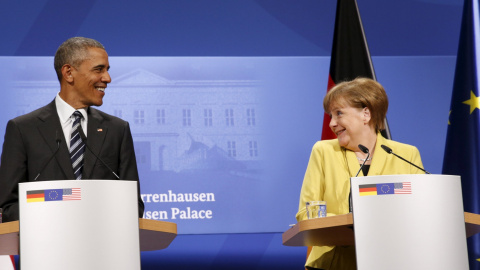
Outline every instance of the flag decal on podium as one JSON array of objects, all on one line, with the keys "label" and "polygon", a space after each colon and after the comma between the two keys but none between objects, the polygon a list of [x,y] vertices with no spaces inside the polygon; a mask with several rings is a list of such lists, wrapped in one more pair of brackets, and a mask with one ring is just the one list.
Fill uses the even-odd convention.
[{"label": "flag decal on podium", "polygon": [[362,196],[377,195],[377,185],[375,184],[369,184],[365,185],[359,185],[359,188],[360,196]]},{"label": "flag decal on podium", "polygon": [[27,199],[27,203],[34,202],[57,201],[62,201],[81,200],[81,188],[68,188],[64,189],[59,189],[37,190],[27,191],[26,197]]},{"label": "flag decal on podium", "polygon": [[394,194],[412,194],[411,182],[403,182],[401,183],[394,183]]},{"label": "flag decal on podium", "polygon": [[27,203],[32,202],[41,202],[45,201],[44,191],[42,190],[36,190],[32,191],[27,191]]},{"label": "flag decal on podium", "polygon": [[384,195],[407,194],[412,194],[411,182],[399,182],[395,183],[387,183],[373,184],[369,184],[359,185],[359,196],[369,196]]},{"label": "flag decal on podium", "polygon": [[385,183],[381,184],[377,184],[377,195],[381,195],[394,194],[394,183]]},{"label": "flag decal on podium", "polygon": [[79,188],[71,188],[67,189],[63,189],[63,199],[64,201],[69,200],[81,200],[81,189]]}]

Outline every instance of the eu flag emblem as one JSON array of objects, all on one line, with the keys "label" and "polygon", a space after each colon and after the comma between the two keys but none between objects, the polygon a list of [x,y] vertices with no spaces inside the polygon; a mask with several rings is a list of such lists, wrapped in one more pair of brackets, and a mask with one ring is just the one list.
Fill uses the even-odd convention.
[{"label": "eu flag emblem", "polygon": [[51,189],[43,191],[45,192],[45,201],[61,201],[63,196],[63,189]]},{"label": "eu flag emblem", "polygon": [[394,194],[394,183],[383,183],[381,184],[377,184],[377,195],[381,195]]}]

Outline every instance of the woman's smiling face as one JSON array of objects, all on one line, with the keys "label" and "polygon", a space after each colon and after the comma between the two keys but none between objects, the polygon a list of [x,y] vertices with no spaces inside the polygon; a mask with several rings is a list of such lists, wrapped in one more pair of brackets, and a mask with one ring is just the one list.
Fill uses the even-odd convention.
[{"label": "woman's smiling face", "polygon": [[336,135],[338,139],[340,146],[344,147],[348,149],[353,150],[357,149],[359,140],[363,137],[363,133],[367,130],[365,128],[366,118],[368,118],[367,108],[356,108],[346,104],[346,102],[333,104],[329,114],[331,118],[329,125],[331,129]]}]

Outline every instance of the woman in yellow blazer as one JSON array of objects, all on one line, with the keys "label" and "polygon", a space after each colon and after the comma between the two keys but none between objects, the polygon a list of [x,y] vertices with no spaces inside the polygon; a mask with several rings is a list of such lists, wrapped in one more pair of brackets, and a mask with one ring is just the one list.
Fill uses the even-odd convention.
[{"label": "woman in yellow blazer", "polygon": [[[300,196],[299,210],[296,216],[298,222],[307,219],[306,212],[306,201],[327,201],[327,216],[346,214],[349,213],[349,202],[350,178],[355,176],[359,172],[359,176],[368,175],[423,174],[422,171],[381,149],[381,144],[389,147],[397,154],[423,168],[418,148],[383,138],[379,131],[384,128],[384,121],[388,107],[388,98],[382,86],[373,80],[364,78],[358,78],[354,80],[338,84],[327,93],[324,100],[324,109],[331,116],[330,127],[338,139],[319,141],[313,147],[310,158],[304,178]],[[355,251],[353,246],[315,246],[309,255],[305,266],[309,269],[322,269],[326,270],[347,269],[356,269]],[[360,165],[364,162],[367,155],[358,148],[359,143],[370,149],[370,156],[360,172]]]}]

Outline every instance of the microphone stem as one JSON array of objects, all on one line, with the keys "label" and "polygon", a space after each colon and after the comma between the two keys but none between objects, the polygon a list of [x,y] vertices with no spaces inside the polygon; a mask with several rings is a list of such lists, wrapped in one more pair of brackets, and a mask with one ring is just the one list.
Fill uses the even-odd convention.
[{"label": "microphone stem", "polygon": [[415,164],[408,161],[402,157],[398,155],[393,152],[392,153],[392,154],[406,162],[423,171],[427,174],[431,174],[429,172],[422,168],[416,165]]},{"label": "microphone stem", "polygon": [[36,176],[34,179],[34,181],[36,181],[46,167],[54,157],[58,151],[59,149],[60,141],[61,140],[57,139],[57,147],[56,149],[52,155],[44,165],[40,171]]},{"label": "microphone stem", "polygon": [[101,159],[98,155],[94,153],[90,147],[88,146],[87,142],[87,138],[81,126],[79,128],[79,133],[82,140],[85,144],[86,148],[110,171],[117,179],[118,180],[120,180],[120,177]]},{"label": "microphone stem", "polygon": [[[352,194],[351,189],[350,187],[349,200],[349,211],[352,212],[353,212],[352,198]],[[368,151],[367,156],[360,167],[360,168],[355,177],[359,177],[358,176],[361,170],[370,156],[370,151],[369,153]]]},{"label": "microphone stem", "polygon": [[362,169],[366,162],[369,158],[370,157],[370,153],[368,153],[367,156],[360,167],[360,168],[355,177],[359,177],[358,176],[361,170]]}]

